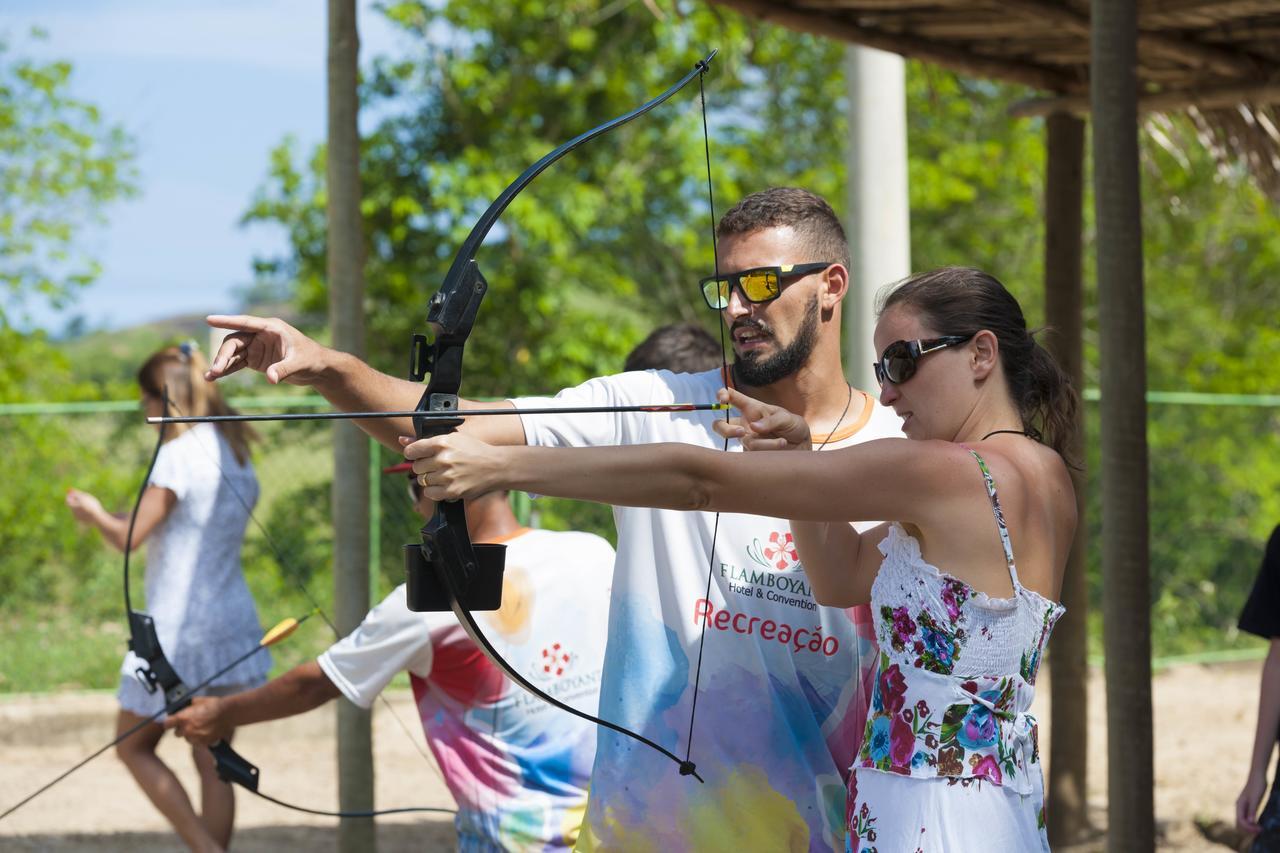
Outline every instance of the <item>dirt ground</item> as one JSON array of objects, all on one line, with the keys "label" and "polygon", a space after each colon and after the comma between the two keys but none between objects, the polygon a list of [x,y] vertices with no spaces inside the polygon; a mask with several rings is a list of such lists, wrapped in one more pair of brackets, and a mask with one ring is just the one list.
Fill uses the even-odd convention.
[{"label": "dirt ground", "polygon": [[[1244,776],[1255,718],[1259,662],[1210,666],[1188,665],[1165,670],[1155,677],[1156,805],[1163,851],[1226,851],[1204,840],[1194,826],[1195,818],[1230,820],[1235,799]],[[0,823],[0,849],[22,851],[167,851],[183,849],[113,755],[108,752]],[[14,803],[112,738],[115,703],[109,692],[0,697],[0,811]],[[336,804],[332,711],[322,710],[298,718],[245,728],[238,734],[236,748],[261,768],[261,791],[298,804],[324,808]],[[408,692],[390,694],[394,716],[379,704],[374,711],[377,806],[383,808],[409,805],[451,807],[451,799],[435,767],[420,753],[422,738]],[[336,821],[287,811],[241,792],[238,799],[236,851],[336,850]],[[380,852],[450,849],[455,841],[449,816],[406,815],[378,821],[378,845]],[[1090,804],[1098,824],[1105,824],[1106,752],[1101,672],[1093,673],[1089,704]],[[194,777],[185,743],[166,737],[161,753],[190,787]],[[1040,742],[1047,745],[1048,710],[1043,690],[1035,709],[1044,724]],[[413,744],[399,727],[402,722],[414,732]],[[1072,849],[1100,850],[1100,842]]]}]

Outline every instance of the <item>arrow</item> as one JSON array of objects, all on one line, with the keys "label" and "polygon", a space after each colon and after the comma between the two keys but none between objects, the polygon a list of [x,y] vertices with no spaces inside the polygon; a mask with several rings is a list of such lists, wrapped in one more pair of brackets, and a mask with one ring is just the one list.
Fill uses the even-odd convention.
[{"label": "arrow", "polygon": [[325,420],[394,418],[412,418],[426,420],[444,420],[462,417],[606,413],[671,413],[701,411],[726,411],[732,407],[727,403],[675,403],[669,404],[592,407],[561,407],[453,410],[425,412],[418,410],[383,412],[351,412],[244,414],[204,416],[162,416],[148,417],[146,423],[156,425],[181,423]]}]

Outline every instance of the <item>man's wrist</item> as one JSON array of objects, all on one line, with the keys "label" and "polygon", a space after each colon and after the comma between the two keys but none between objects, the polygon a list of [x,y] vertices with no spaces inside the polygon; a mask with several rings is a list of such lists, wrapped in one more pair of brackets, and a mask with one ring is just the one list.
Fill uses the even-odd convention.
[{"label": "man's wrist", "polygon": [[508,489],[525,490],[531,485],[523,481],[519,465],[520,451],[530,449],[526,446],[494,445],[493,451],[497,464],[495,468],[495,482],[489,483],[489,490]]},{"label": "man's wrist", "polygon": [[318,354],[311,371],[314,377],[311,386],[324,397],[329,398],[331,394],[340,394],[344,391],[353,363],[358,363],[359,359],[349,353],[333,349],[316,343]]},{"label": "man's wrist", "polygon": [[238,700],[252,690],[245,693],[222,697],[210,697],[213,704],[214,713],[212,715],[215,728],[221,731],[233,730],[252,721],[253,720],[242,719],[244,712],[243,702]]}]

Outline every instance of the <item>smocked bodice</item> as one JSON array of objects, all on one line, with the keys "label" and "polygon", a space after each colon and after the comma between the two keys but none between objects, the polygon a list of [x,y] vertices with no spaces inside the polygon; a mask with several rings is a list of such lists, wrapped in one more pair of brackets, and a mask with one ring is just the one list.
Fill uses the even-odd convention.
[{"label": "smocked bodice", "polygon": [[858,766],[918,777],[984,778],[1026,794],[1030,790],[1029,767],[1038,761],[1035,720],[1029,713],[1040,661],[1053,625],[1064,611],[1062,607],[1020,584],[993,479],[981,457],[972,451],[986,482],[1013,587],[1011,598],[992,598],[923,560],[918,541],[895,522],[879,546],[884,558],[871,591],[871,603],[880,650],[880,662]]}]

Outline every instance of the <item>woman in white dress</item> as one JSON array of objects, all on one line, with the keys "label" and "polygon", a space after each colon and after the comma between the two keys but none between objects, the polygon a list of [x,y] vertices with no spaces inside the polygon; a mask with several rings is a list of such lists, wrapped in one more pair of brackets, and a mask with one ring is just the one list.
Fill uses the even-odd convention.
[{"label": "woman in white dress", "polygon": [[[950,268],[911,277],[887,297],[874,332],[882,402],[901,415],[906,439],[884,439],[822,453],[725,453],[673,444],[607,448],[489,447],[461,433],[410,443],[405,450],[433,499],[453,499],[502,487],[621,505],[776,515],[790,517],[798,551],[818,602],[840,608],[871,602],[881,659],[861,750],[849,775],[848,846],[853,851],[1047,850],[1035,720],[1028,714],[1041,655],[1062,608],[1056,601],[1076,525],[1075,496],[1063,454],[1073,431],[1076,398],[1064,374],[1028,332],[1021,308],[999,281],[977,270]],[[808,427],[797,415],[726,390],[739,415],[720,431],[751,450],[811,450]],[[725,275],[728,302],[745,320],[759,305],[740,298],[734,274]],[[860,534],[848,522],[889,519]]]},{"label": "woman in white dress", "polygon": [[[258,497],[258,484],[249,457],[250,430],[241,423],[169,425],[139,506],[130,546],[148,543],[145,579],[146,611],[154,620],[161,648],[177,674],[188,685],[196,685],[257,644],[262,631],[254,603],[241,571],[240,553],[250,512]],[[220,850],[229,845],[234,819],[234,796],[231,786],[217,779],[212,754],[205,747],[191,750],[200,778],[200,811],[196,809],[175,774],[155,753],[164,729],[159,720],[144,727],[117,747],[117,753],[143,790],[192,850]],[[162,415],[166,390],[173,415],[231,414],[215,386],[202,378],[208,365],[191,343],[159,350],[146,361],[137,375],[147,416]],[[122,733],[165,707],[162,690],[149,691],[137,672],[146,664],[129,651],[121,667],[117,732]],[[66,500],[76,518],[96,527],[111,546],[125,550],[130,515],[107,513],[95,496],[72,488]],[[272,661],[264,649],[214,681],[204,693],[215,695],[233,693],[264,683]]]}]

